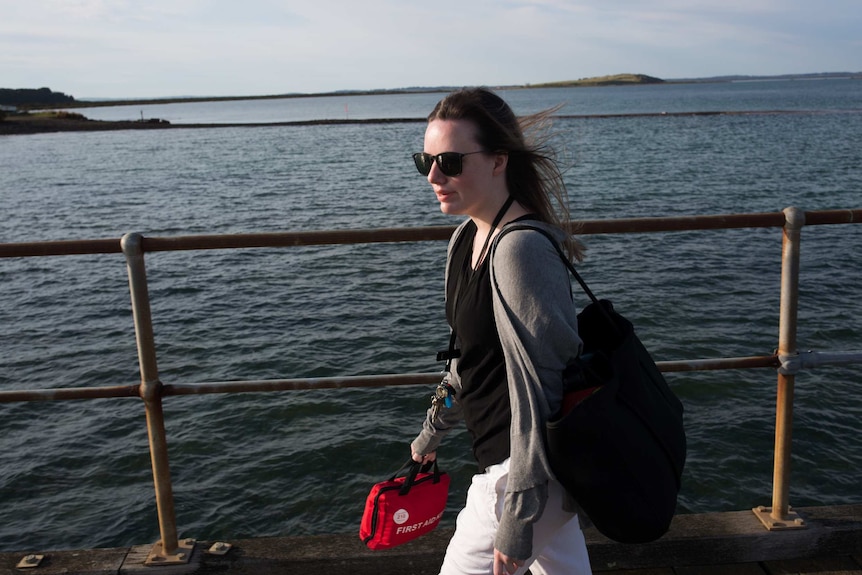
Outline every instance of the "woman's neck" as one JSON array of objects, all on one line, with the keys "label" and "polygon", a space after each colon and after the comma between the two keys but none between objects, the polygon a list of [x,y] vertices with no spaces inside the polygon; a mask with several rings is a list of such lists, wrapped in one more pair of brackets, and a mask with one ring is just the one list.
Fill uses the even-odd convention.
[{"label": "woman's neck", "polygon": [[517,202],[511,201],[506,196],[505,201],[494,207],[492,218],[471,217],[477,229],[473,244],[471,263],[473,269],[477,269],[487,255],[489,245],[500,228],[508,222],[518,218],[529,212]]},{"label": "woman's neck", "polygon": [[[472,216],[471,219],[477,227],[477,236],[486,237],[489,233],[493,234],[495,232],[491,228],[493,224],[493,220],[505,203],[505,199],[490,211],[490,215]],[[516,201],[503,213],[502,217],[496,227],[496,229],[500,229],[503,225],[528,213],[530,213]]]}]

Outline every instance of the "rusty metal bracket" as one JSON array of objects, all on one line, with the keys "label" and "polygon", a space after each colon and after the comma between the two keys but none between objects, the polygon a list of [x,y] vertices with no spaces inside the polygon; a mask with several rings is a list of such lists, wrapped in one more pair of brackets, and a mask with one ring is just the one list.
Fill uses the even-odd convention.
[{"label": "rusty metal bracket", "polygon": [[781,518],[777,518],[772,515],[772,507],[760,506],[752,509],[755,515],[763,524],[767,530],[772,531],[800,529],[804,529],[808,527],[804,520],[794,511],[789,506],[786,516]]},{"label": "rusty metal bracket", "polygon": [[162,541],[159,541],[155,544],[143,564],[148,566],[171,565],[181,565],[188,564],[194,551],[196,541],[193,539],[187,539],[178,541],[177,548],[173,554],[165,554]]},{"label": "rusty metal bracket", "polygon": [[28,554],[20,560],[16,566],[17,569],[26,569],[39,567],[41,563],[45,556],[40,554]]}]

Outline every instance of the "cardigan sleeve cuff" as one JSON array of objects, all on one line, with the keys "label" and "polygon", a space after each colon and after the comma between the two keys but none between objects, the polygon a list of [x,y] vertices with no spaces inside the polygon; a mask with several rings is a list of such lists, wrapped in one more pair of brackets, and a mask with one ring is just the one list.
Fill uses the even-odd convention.
[{"label": "cardigan sleeve cuff", "polygon": [[502,514],[495,539],[495,548],[508,556],[521,560],[525,560],[532,556],[533,524],[542,516],[548,496],[548,487],[546,483],[524,491],[506,493]]}]

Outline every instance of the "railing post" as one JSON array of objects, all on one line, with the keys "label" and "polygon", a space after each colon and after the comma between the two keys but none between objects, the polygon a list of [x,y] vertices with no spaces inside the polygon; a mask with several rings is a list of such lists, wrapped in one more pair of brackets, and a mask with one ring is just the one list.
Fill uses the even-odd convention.
[{"label": "railing post", "polygon": [[805,213],[797,208],[789,207],[784,210],[786,221],[783,232],[778,356],[781,362],[777,378],[777,388],[772,507],[759,506],[753,510],[767,529],[773,530],[805,527],[804,521],[789,506],[789,482],[791,462],[791,446],[795,376],[800,366],[797,342],[798,298],[801,230],[805,224]]},{"label": "railing post", "polygon": [[121,247],[126,259],[133,315],[141,376],[140,395],[144,402],[161,540],[156,543],[145,562],[149,565],[187,564],[195,547],[193,540],[178,542],[174,504],[170,474],[161,392],[162,384],[159,379],[142,241],[141,234],[126,234],[121,240]]}]

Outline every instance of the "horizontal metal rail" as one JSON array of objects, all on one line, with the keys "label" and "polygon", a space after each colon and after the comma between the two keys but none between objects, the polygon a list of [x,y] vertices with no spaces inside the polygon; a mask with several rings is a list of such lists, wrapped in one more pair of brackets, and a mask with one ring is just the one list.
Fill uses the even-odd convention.
[{"label": "horizontal metal rail", "polygon": [[[439,382],[440,372],[426,373],[339,377],[283,379],[163,384],[161,395],[166,396],[311,390],[422,385],[432,385]],[[0,391],[0,403],[39,401],[50,401],[130,397],[139,398],[139,385],[117,386]],[[776,355],[739,358],[728,358],[655,362],[662,372],[680,372],[760,368],[777,368],[782,364]]]},{"label": "horizontal metal rail", "polygon": [[[333,231],[280,232],[264,233],[213,235],[195,235],[171,237],[142,237],[143,252],[190,250],[309,246],[364,243],[385,243],[448,240],[454,230],[455,226],[431,226],[412,228],[391,228]],[[594,220],[586,220],[570,224],[571,231],[578,235],[685,231],[779,227],[784,225],[785,217],[782,212],[702,216],[688,216]],[[122,253],[121,239],[99,239],[38,242],[0,243],[0,258]],[[805,212],[806,225],[862,223],[862,209]]]},{"label": "horizontal metal rail", "polygon": [[0,391],[0,403],[39,401],[55,401],[133,397],[140,399],[140,384],[121,386],[107,386],[72,388],[57,388],[26,390],[20,390]]},{"label": "horizontal metal rail", "polygon": [[787,357],[779,356],[778,358],[781,364],[780,371],[789,374],[794,374],[803,369],[807,369],[829,365],[845,365],[857,363],[862,363],[862,352],[822,352],[809,351],[805,352],[800,352],[792,356]]}]

